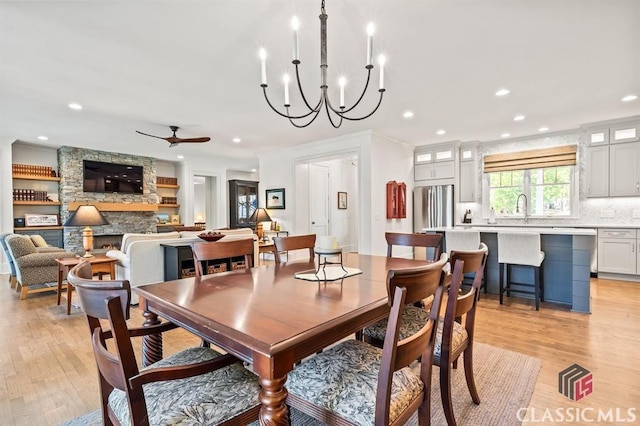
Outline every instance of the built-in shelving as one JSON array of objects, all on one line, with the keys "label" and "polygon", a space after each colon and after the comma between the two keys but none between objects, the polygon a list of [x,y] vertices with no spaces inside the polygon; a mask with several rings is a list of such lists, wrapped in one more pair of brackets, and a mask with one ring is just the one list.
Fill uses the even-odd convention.
[{"label": "built-in shelving", "polygon": [[60,177],[35,176],[33,175],[22,175],[14,174],[12,175],[13,179],[29,180],[50,181],[54,181],[58,182],[60,181]]},{"label": "built-in shelving", "polygon": [[62,230],[64,226],[24,226],[26,227],[22,227],[16,228],[16,230],[27,231],[33,231],[54,230]]},{"label": "built-in shelving", "polygon": [[159,205],[158,203],[158,208],[178,208],[181,206],[178,204],[164,204],[160,203]]},{"label": "built-in shelving", "polygon": [[156,184],[156,187],[159,188],[175,189],[179,189],[180,187],[180,185],[174,184],[176,185],[170,184]]},{"label": "built-in shelving", "polygon": [[13,205],[34,206],[60,206],[62,202],[48,201],[13,201]]}]

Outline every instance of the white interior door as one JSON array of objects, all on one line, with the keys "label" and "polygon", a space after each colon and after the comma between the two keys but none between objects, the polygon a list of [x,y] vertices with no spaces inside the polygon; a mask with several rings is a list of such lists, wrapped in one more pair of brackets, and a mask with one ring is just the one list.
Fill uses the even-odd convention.
[{"label": "white interior door", "polygon": [[328,197],[329,191],[329,168],[325,166],[314,164],[309,164],[309,186],[310,228],[311,232],[319,236],[329,235],[329,201]]}]

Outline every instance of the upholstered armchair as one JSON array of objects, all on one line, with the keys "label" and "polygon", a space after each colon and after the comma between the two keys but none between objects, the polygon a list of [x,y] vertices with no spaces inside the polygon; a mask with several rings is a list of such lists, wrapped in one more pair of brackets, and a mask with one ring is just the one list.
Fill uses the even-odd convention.
[{"label": "upholstered armchair", "polygon": [[27,236],[13,234],[5,237],[5,241],[12,261],[15,268],[16,278],[16,291],[20,290],[20,299],[25,299],[29,293],[33,293],[47,291],[56,291],[57,286],[47,284],[56,284],[58,277],[58,264],[54,259],[70,257],[76,257],[75,253],[60,251],[39,252],[32,240]]}]

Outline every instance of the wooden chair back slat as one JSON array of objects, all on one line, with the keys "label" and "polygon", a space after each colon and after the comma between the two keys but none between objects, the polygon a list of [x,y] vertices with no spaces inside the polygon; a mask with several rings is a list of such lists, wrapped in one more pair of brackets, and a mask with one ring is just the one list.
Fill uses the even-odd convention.
[{"label": "wooden chair back slat", "polygon": [[92,335],[92,343],[95,357],[99,372],[101,376],[111,387],[126,391],[127,385],[126,380],[122,372],[122,367],[118,358],[109,352],[105,347],[104,341],[102,337],[100,329],[95,329]]},{"label": "wooden chair back slat", "polygon": [[432,249],[432,256],[426,260],[429,260],[435,261],[439,259],[442,252],[442,234],[427,234],[413,233],[409,234],[405,233],[396,233],[386,232],[385,237],[388,246],[387,249],[387,257],[392,257],[393,246],[401,246],[422,247],[426,249]]},{"label": "wooden chair back slat", "polygon": [[310,261],[314,259],[314,248],[316,241],[316,234],[310,234],[306,235],[285,237],[273,237],[273,241],[276,253],[275,256],[275,262],[278,264],[282,262],[281,255],[288,251],[308,249]]},{"label": "wooden chair back slat", "polygon": [[444,276],[443,268],[446,263],[446,256],[442,256],[438,262],[414,268],[403,270],[392,270],[388,271],[387,280],[387,290],[389,298],[389,305],[393,305],[393,297],[396,287],[404,287],[406,290],[405,300],[406,304],[412,304],[427,298],[435,293],[437,289],[442,283]]},{"label": "wooden chair back slat", "polygon": [[207,274],[203,270],[203,262],[210,260],[226,259],[234,257],[244,256],[244,261],[247,268],[251,268],[253,264],[252,260],[254,252],[254,242],[253,237],[226,241],[221,240],[213,242],[192,242],[191,246],[193,254],[195,267],[196,277],[200,277]]}]

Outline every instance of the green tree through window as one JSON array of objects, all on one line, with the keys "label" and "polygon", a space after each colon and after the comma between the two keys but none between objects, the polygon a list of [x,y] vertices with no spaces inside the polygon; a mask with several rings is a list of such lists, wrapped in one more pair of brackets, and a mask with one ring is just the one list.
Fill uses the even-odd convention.
[{"label": "green tree through window", "polygon": [[[516,201],[519,195],[523,193],[527,196],[529,215],[534,216],[569,216],[571,212],[571,205],[573,170],[573,166],[555,167],[489,173],[489,206],[495,210],[497,216],[516,216]],[[523,215],[523,202],[521,202],[520,211],[517,215]]]}]

